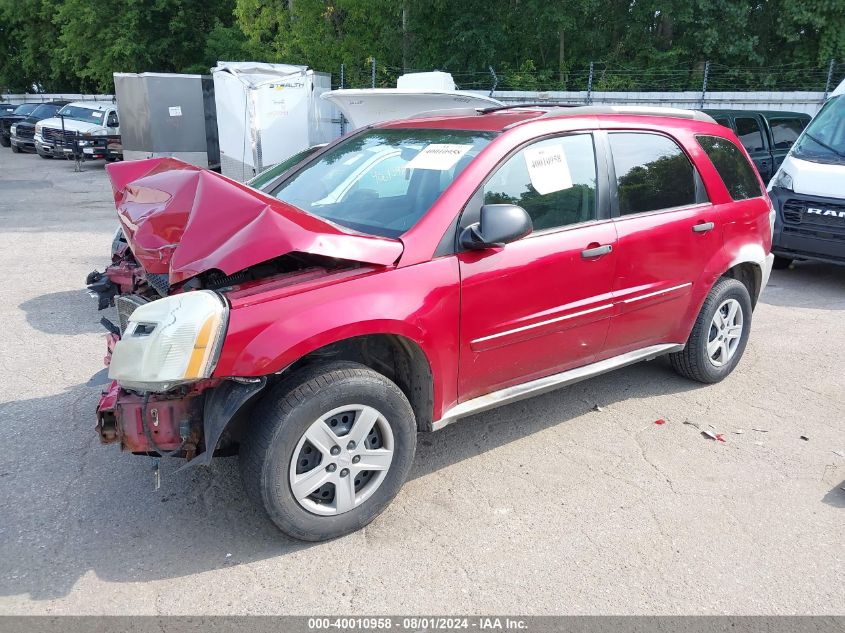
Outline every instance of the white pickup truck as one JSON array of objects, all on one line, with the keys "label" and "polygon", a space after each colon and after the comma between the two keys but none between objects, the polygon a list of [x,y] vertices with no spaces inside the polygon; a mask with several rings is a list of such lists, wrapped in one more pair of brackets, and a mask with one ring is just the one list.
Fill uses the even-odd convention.
[{"label": "white pickup truck", "polygon": [[55,156],[67,156],[73,152],[72,142],[79,136],[79,145],[87,159],[102,158],[110,160],[120,157],[118,110],[116,104],[109,102],[84,101],[70,103],[61,108],[55,117],[36,122],[34,140],[37,153],[43,158],[51,158]]}]

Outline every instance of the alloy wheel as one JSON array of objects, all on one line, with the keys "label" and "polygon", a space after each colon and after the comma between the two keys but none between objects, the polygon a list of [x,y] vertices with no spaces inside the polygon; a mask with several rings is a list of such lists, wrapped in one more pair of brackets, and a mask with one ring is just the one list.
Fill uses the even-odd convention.
[{"label": "alloy wheel", "polygon": [[720,367],[731,361],[735,355],[741,339],[743,324],[743,313],[740,303],[735,299],[726,299],[716,311],[711,322],[707,346],[707,355],[713,365]]}]

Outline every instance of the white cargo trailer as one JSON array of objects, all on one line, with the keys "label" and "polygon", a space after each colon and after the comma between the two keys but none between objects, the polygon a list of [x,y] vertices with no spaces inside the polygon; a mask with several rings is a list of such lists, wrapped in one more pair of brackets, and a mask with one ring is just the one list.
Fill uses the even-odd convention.
[{"label": "white cargo trailer", "polygon": [[314,72],[305,66],[248,62],[219,62],[212,72],[214,83],[222,174],[242,182],[247,181],[262,170],[285,160],[294,154],[311,146],[328,142],[340,135],[339,124],[333,106],[319,97],[331,89],[331,74]]}]

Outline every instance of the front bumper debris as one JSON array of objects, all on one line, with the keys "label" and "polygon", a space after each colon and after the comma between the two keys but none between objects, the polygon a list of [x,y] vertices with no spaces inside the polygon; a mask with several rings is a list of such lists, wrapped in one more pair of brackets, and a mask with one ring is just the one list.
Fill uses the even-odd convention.
[{"label": "front bumper debris", "polygon": [[142,395],[122,389],[116,381],[112,381],[101,396],[97,409],[97,432],[103,444],[119,443],[122,450],[137,454],[160,455],[164,453],[172,453],[186,458],[192,466],[209,464],[217,451],[225,451],[233,445],[233,439],[228,434],[230,422],[246,410],[245,406],[266,386],[267,380],[263,377],[256,379],[228,380],[210,380],[197,383],[190,390],[164,394],[155,393]]},{"label": "front bumper debris", "polygon": [[[97,431],[103,444],[120,443],[122,450],[134,453],[149,454],[178,451],[189,460],[194,457],[201,446],[202,432],[202,415],[203,395],[195,393],[185,397],[172,397],[165,394],[150,394],[145,404],[145,396],[121,390],[116,381],[112,381],[102,396],[97,408]],[[155,441],[153,446],[147,438],[148,434]]]}]

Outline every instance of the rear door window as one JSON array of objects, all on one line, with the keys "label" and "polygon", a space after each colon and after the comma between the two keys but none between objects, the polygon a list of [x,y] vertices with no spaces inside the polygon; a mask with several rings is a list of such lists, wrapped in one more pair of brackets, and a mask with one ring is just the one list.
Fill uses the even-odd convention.
[{"label": "rear door window", "polygon": [[697,141],[708,156],[725,184],[733,200],[739,200],[761,196],[762,192],[753,168],[747,159],[735,144],[727,139],[714,136],[697,136]]},{"label": "rear door window", "polygon": [[782,118],[780,119],[771,119],[770,123],[773,139],[775,149],[790,149],[806,125],[806,121],[798,118]]},{"label": "rear door window", "polygon": [[736,133],[744,147],[749,153],[763,151],[765,147],[761,128],[757,119],[750,117],[738,117],[735,119]]},{"label": "rear door window", "polygon": [[697,185],[699,181],[696,171],[689,159],[676,142],[665,136],[649,133],[610,133],[609,138],[616,175],[619,212],[621,216],[657,210],[691,205],[702,201],[703,191]]}]

